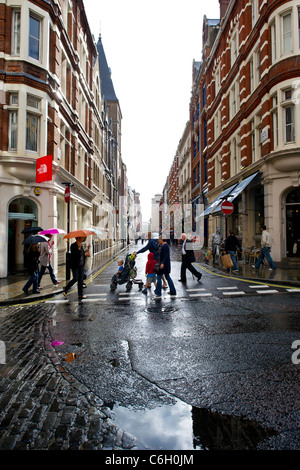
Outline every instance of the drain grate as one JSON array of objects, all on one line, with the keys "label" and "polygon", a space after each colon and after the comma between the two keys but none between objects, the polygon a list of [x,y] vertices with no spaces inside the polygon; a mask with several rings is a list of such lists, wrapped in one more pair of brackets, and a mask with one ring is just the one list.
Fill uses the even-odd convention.
[{"label": "drain grate", "polygon": [[178,310],[178,307],[168,306],[149,306],[144,310],[148,313],[172,313]]}]

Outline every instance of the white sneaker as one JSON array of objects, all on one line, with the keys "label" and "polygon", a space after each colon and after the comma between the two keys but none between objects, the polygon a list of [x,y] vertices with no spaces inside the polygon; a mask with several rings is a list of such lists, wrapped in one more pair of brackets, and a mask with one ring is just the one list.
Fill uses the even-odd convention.
[{"label": "white sneaker", "polygon": [[159,299],[162,297],[160,296],[155,294],[154,297],[155,299]]}]

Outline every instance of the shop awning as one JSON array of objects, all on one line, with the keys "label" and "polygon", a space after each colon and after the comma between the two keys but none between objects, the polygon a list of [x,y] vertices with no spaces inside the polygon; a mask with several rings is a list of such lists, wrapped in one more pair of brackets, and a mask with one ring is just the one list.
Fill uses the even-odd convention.
[{"label": "shop awning", "polygon": [[[260,172],[256,172],[243,180],[238,184],[228,193],[226,193],[231,195],[226,199],[231,202],[236,199],[239,195],[253,180],[257,175]],[[220,202],[214,210],[213,209],[214,214],[220,211],[221,211],[221,205],[223,201],[220,201]]]},{"label": "shop awning", "polygon": [[200,216],[203,217],[203,216],[207,216],[217,207],[222,203],[223,199],[224,198],[232,192],[233,190],[237,185],[237,183],[230,187],[223,190],[221,194],[215,199],[215,201],[210,204]]}]

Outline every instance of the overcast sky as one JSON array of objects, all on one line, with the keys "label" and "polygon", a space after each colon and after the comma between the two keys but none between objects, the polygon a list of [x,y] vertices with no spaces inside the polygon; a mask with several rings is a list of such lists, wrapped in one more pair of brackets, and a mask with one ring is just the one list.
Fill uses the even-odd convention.
[{"label": "overcast sky", "polygon": [[219,18],[219,0],[211,0],[207,2],[203,0],[125,0],[83,0],[92,33],[97,42],[100,32],[108,64],[111,69],[113,82],[122,112],[122,158],[127,167],[128,180],[130,187],[140,193],[144,221],[148,221],[151,215],[151,198],[162,191],[180,140],[189,117],[189,104],[191,95],[193,59],[200,61],[202,49],[202,26],[204,14],[210,19]]}]

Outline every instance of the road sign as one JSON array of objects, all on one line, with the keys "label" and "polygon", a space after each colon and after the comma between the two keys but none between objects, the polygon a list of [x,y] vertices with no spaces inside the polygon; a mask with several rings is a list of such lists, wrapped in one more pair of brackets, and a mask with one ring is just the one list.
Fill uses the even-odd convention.
[{"label": "road sign", "polygon": [[65,199],[65,201],[67,204],[70,200],[70,187],[68,186],[66,186],[64,195]]},{"label": "road sign", "polygon": [[221,205],[221,209],[222,211],[225,215],[229,215],[233,213],[234,208],[233,204],[229,201],[224,201]]}]

